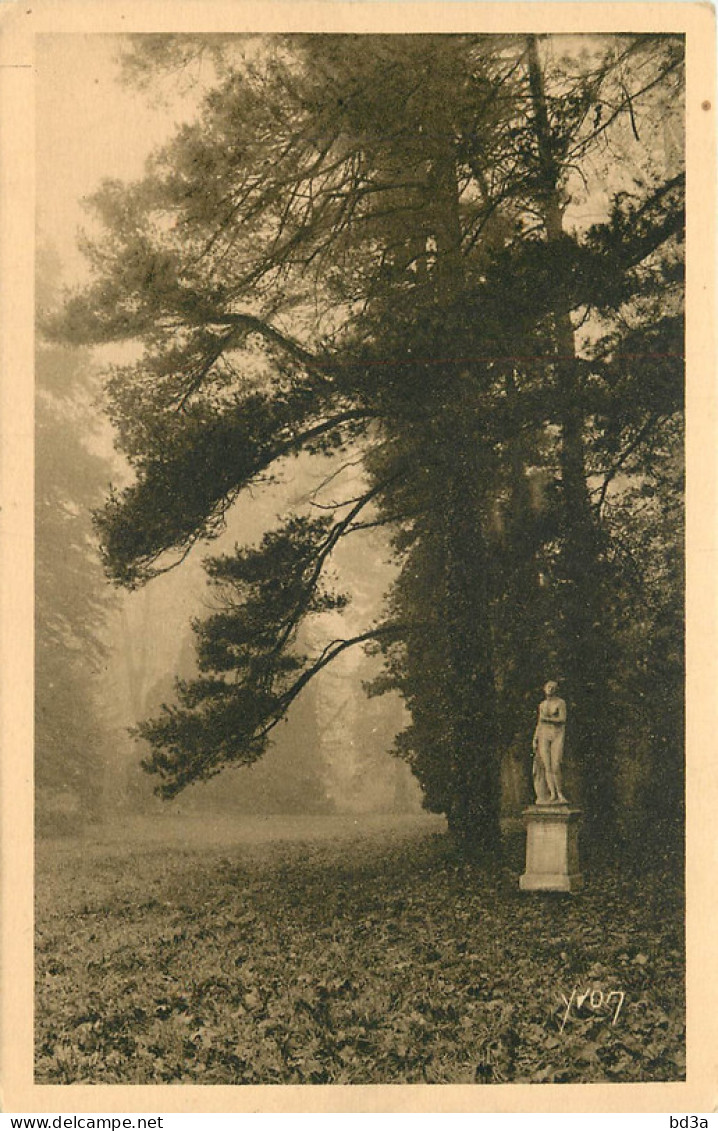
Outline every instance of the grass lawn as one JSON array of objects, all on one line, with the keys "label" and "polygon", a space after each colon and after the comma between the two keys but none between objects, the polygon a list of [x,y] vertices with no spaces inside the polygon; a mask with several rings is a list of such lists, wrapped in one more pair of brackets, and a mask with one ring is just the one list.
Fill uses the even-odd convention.
[{"label": "grass lawn", "polygon": [[586,890],[571,896],[519,892],[522,836],[510,838],[507,867],[490,877],[454,857],[439,818],[225,818],[215,820],[170,816],[96,829],[81,837],[39,840],[36,873],[37,920],[36,1083],[130,1083],[134,1084],[401,1083],[651,1081],[684,1079],[683,909],[678,878],[658,864],[649,875],[585,874]]}]

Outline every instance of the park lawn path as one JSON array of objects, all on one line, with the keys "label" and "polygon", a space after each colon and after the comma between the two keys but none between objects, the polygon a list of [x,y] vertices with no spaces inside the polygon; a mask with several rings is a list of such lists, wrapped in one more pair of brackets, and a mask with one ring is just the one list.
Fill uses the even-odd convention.
[{"label": "park lawn path", "polygon": [[509,852],[510,866],[490,877],[455,857],[439,818],[348,818],[143,818],[76,837],[39,841],[36,866],[36,1083],[318,1084],[663,1081],[684,1079],[683,911],[679,876],[659,860],[649,875],[587,874],[585,890],[572,896],[519,892],[520,841]]}]

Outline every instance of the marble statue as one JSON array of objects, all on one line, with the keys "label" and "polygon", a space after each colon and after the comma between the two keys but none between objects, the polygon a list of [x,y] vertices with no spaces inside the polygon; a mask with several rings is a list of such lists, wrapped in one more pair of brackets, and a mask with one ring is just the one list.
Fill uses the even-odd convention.
[{"label": "marble statue", "polygon": [[544,687],[545,699],[539,704],[537,724],[533,738],[533,780],[537,804],[568,804],[562,790],[561,766],[564,746],[566,719],[566,705],[564,700],[558,697],[558,684],[554,681],[548,681]]}]

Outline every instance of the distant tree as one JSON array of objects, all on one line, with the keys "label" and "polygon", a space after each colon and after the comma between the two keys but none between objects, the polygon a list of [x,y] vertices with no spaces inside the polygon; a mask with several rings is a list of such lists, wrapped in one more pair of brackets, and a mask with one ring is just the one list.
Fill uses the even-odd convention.
[{"label": "distant tree", "polygon": [[[95,543],[90,512],[102,499],[108,477],[107,463],[89,449],[93,427],[89,404],[96,388],[88,357],[81,350],[60,348],[39,342],[36,371],[35,655],[36,659],[35,772],[39,821],[52,819],[63,796],[71,806],[78,802],[84,817],[96,816],[102,795],[105,734],[95,694],[95,677],[105,655],[102,637],[110,595]],[[44,257],[40,265],[51,272],[52,266]],[[41,301],[47,285],[40,288]]]},{"label": "distant tree", "polygon": [[[119,584],[138,586],[181,559],[199,539],[217,534],[236,495],[300,450],[322,455],[360,450],[368,477],[360,492],[318,520],[295,514],[260,544],[208,562],[210,580],[224,591],[225,607],[198,629],[201,677],[182,686],[179,703],[142,727],[166,796],[233,763],[261,757],[272,729],[311,678],[347,648],[372,641],[386,656],[385,688],[401,691],[413,720],[399,742],[428,799],[467,843],[488,854],[499,842],[499,749],[518,706],[533,697],[550,668],[565,676],[577,726],[573,757],[592,828],[603,827],[615,803],[615,748],[605,696],[618,639],[602,613],[611,585],[608,531],[591,496],[592,479],[627,457],[615,444],[650,448],[657,434],[650,422],[659,385],[672,401],[659,416],[673,414],[682,376],[679,314],[658,318],[647,300],[662,289],[678,295],[677,251],[682,229],[682,174],[655,176],[640,159],[622,160],[610,218],[586,232],[565,221],[576,183],[637,129],[642,106],[653,112],[680,90],[681,44],[675,37],[589,37],[582,57],[552,60],[534,36],[292,37],[211,42],[218,76],[199,123],[183,128],[136,186],[106,185],[94,199],[108,236],[89,248],[97,282],[68,303],[59,332],[72,341],[142,340],[142,360],[114,370],[109,381],[112,420],[137,477],[127,490],[112,494],[98,522],[108,569]],[[337,542],[378,523],[389,527],[400,574],[385,616],[310,656],[294,647],[303,618],[344,601],[321,581]],[[155,39],[133,56],[135,72],[201,46]],[[531,473],[549,472],[543,498],[531,500]],[[600,329],[598,335],[576,338],[581,324]]]}]

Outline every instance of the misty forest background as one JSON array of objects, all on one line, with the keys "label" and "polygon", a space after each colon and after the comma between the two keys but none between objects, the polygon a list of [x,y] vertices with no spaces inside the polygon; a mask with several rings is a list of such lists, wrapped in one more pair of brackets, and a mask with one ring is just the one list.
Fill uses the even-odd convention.
[{"label": "misty forest background", "polygon": [[[165,110],[165,132],[139,179],[107,178],[92,194],[77,281],[47,232],[38,259],[36,526],[36,808],[38,833],[40,1078],[47,1081],[343,1082],[496,1080],[673,1079],[682,1074],[683,602],[683,42],[676,36],[132,36],[118,42],[117,90]],[[566,793],[584,812],[582,851],[590,889],[572,905],[518,894],[536,707],[546,678],[558,678],[569,709]],[[560,1029],[556,987],[577,981],[630,993],[620,1027],[588,1008]],[[45,86],[62,84],[47,46]],[[329,951],[318,962],[314,940],[325,933]]]}]

